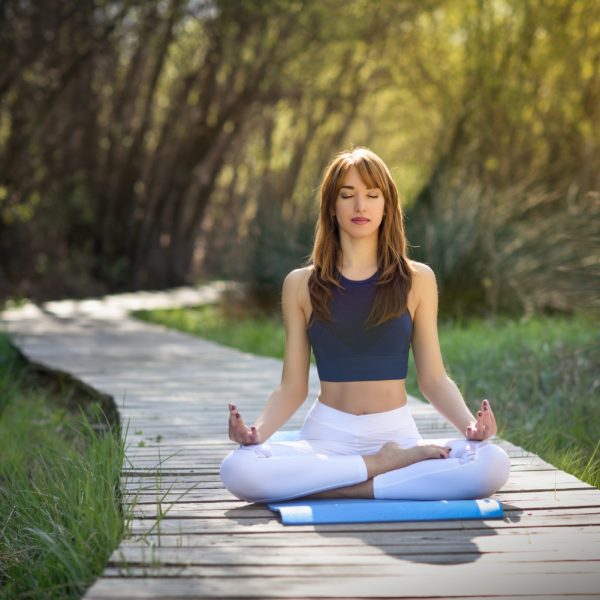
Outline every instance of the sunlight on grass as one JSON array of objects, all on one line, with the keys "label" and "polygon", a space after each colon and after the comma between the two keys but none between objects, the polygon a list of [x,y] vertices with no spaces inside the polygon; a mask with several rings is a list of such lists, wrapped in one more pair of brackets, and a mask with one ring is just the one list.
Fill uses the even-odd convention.
[{"label": "sunlight on grass", "polygon": [[152,311],[137,311],[132,314],[143,320],[162,324],[172,328],[206,338],[219,343],[245,351],[267,356],[282,358],[285,340],[285,333],[280,319],[275,318],[261,317],[238,319],[232,319],[224,315],[217,305],[206,305],[201,307],[182,309],[164,309]]}]

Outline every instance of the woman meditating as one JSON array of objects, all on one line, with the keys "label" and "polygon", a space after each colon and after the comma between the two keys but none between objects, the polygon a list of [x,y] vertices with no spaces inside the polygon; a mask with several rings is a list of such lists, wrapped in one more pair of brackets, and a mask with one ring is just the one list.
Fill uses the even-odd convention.
[{"label": "woman meditating", "polygon": [[[438,295],[435,274],[428,265],[408,259],[400,197],[387,167],[373,151],[361,147],[336,155],[327,167],[321,188],[320,212],[309,266],[293,270],[285,277],[282,289],[282,308],[286,334],[282,379],[251,428],[247,426],[236,405],[229,404],[229,438],[240,446],[228,454],[221,464],[220,477],[228,490],[242,500],[261,503],[302,497],[428,500],[485,498],[500,489],[510,476],[510,460],[506,452],[489,439],[498,432],[490,402],[484,399],[475,419],[456,385],[445,372],[437,331]],[[407,405],[406,382],[409,346],[413,352],[421,394],[465,437],[447,439],[423,440]],[[270,436],[288,421],[307,397],[311,346],[314,352],[321,388],[305,419],[298,441],[269,441]]]}]

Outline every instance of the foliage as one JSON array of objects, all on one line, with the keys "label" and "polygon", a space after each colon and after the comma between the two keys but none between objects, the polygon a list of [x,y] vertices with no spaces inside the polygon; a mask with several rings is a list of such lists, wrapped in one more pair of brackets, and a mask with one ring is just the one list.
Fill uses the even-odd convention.
[{"label": "foliage", "polygon": [[[371,146],[390,166],[404,198],[411,244],[423,250],[423,259],[440,268],[441,282],[457,299],[448,304],[471,312],[564,310],[597,304],[597,238],[581,215],[597,215],[600,165],[598,48],[600,44],[600,4],[592,0],[525,2],[518,0],[379,0],[375,11],[371,1],[306,0],[265,2],[100,0],[92,5],[71,0],[29,4],[11,0],[3,3],[0,36],[6,67],[0,79],[0,295],[42,298],[176,285],[207,275],[230,276],[254,282],[257,288],[277,287],[288,270],[309,255],[318,204],[317,191],[324,166],[333,153],[352,144]],[[562,290],[548,286],[560,273]],[[463,297],[459,297],[467,274],[472,274]]]},{"label": "foliage", "polygon": [[600,259],[590,255],[600,213],[600,204],[593,195],[569,197],[558,191],[552,193],[518,184],[503,191],[484,190],[478,185],[439,185],[431,193],[429,209],[417,204],[408,214],[407,234],[412,246],[411,258],[429,264],[435,272],[442,300],[441,309],[444,316],[506,314],[530,316],[537,313],[556,312],[567,314],[582,310],[593,311],[600,307],[600,297],[596,292],[600,277]]}]

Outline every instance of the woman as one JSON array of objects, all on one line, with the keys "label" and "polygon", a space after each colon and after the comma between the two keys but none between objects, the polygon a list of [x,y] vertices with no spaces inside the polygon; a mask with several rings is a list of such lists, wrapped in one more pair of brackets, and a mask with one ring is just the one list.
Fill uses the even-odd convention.
[{"label": "woman", "polygon": [[[384,162],[370,150],[360,147],[336,155],[326,170],[321,189],[320,213],[310,265],[290,272],[283,281],[282,306],[286,335],[282,380],[252,427],[248,427],[235,405],[229,404],[229,438],[240,445],[223,460],[220,472],[223,483],[237,498],[258,503],[309,496],[313,498],[442,499],[484,498],[500,489],[509,478],[510,460],[505,451],[489,440],[498,430],[490,403],[484,399],[475,419],[454,382],[446,374],[440,350],[437,329],[438,294],[434,272],[427,265],[408,259],[402,214],[397,189]],[[424,441],[407,406],[405,383],[409,348],[412,344],[420,392],[465,438]],[[315,355],[321,389],[307,415],[298,441],[268,442],[269,437],[289,420],[307,396],[311,345]]]}]

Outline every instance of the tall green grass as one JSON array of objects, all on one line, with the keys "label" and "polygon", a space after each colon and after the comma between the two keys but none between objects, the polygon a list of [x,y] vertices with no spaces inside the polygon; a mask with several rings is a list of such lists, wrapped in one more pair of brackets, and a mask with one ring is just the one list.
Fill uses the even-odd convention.
[{"label": "tall green grass", "polygon": [[118,431],[106,426],[99,403],[86,404],[85,410],[68,408],[59,398],[50,398],[34,386],[27,366],[10,345],[6,335],[0,335],[0,598],[79,598],[97,575],[101,573],[110,554],[124,533],[129,515],[122,513],[119,495],[119,479],[124,453],[124,447]]},{"label": "tall green grass", "polygon": [[[534,317],[517,321],[506,318],[492,320],[474,319],[466,323],[439,323],[440,344],[447,372],[457,384],[472,412],[478,410],[482,398],[488,399],[496,416],[500,436],[535,453],[556,466],[595,486],[600,488],[600,404],[597,400],[600,384],[600,344],[597,333],[597,324],[588,316],[583,314],[572,317]],[[159,323],[230,346],[261,355],[283,358],[285,334],[280,317],[230,318],[217,304],[188,309],[141,311],[133,314],[141,319]],[[416,372],[413,357],[411,353],[407,381],[407,390],[410,394],[423,399],[416,383]]]},{"label": "tall green grass", "polygon": [[[598,398],[600,383],[600,341],[597,334],[597,326],[589,316],[582,314],[574,317],[538,317],[520,320],[501,318],[493,321],[480,319],[464,324],[445,324],[440,327],[440,343],[448,373],[459,386],[472,410],[477,410],[481,399],[488,398],[496,415],[500,436],[535,453],[556,466],[600,488],[600,405]],[[412,378],[408,392],[419,395]]]}]

